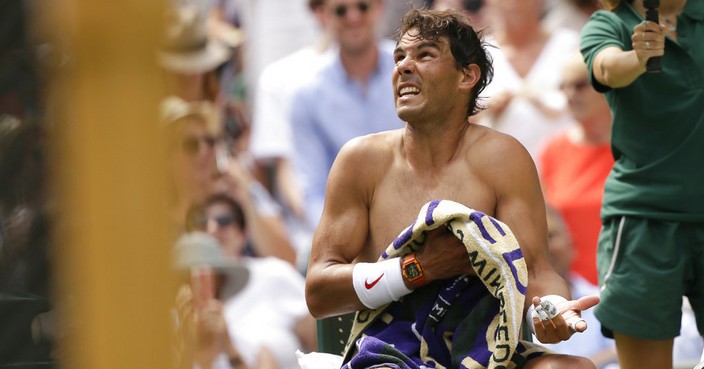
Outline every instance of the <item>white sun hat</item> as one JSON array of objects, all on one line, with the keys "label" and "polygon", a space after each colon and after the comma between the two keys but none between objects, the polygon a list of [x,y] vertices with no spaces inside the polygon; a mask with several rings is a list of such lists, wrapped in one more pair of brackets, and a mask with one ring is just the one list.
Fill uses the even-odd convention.
[{"label": "white sun hat", "polygon": [[179,73],[188,74],[204,73],[215,69],[224,63],[230,58],[231,50],[221,42],[209,37],[207,29],[205,16],[200,8],[192,4],[185,4],[169,10],[165,21],[165,28],[163,45],[158,54],[160,65],[168,70]]}]

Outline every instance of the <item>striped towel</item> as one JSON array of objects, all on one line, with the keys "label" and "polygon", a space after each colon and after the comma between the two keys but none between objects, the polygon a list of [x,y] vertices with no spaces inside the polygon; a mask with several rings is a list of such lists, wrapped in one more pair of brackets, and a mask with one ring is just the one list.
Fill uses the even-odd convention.
[{"label": "striped towel", "polygon": [[433,282],[396,301],[376,309],[357,311],[345,352],[343,368],[360,369],[382,365],[399,368],[520,368],[528,358],[543,353],[539,346],[519,340],[528,277],[524,258],[516,240],[508,226],[493,218],[458,203],[446,200],[435,200],[424,205],[415,221],[403,231],[381,255],[380,260],[403,256],[422,247],[426,232],[444,225],[465,244],[468,254],[467,262],[473,266],[477,276],[465,276]]}]

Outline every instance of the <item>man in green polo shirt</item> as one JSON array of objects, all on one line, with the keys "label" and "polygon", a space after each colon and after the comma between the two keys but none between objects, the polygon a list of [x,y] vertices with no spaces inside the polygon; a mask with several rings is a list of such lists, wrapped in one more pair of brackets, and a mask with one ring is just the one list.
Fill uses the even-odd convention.
[{"label": "man in green polo shirt", "polygon": [[[602,301],[594,311],[604,327],[604,334],[615,337],[621,368],[672,368],[672,341],[680,332],[682,295],[688,296],[696,313],[699,332],[704,334],[704,2],[697,0],[661,0],[659,6],[660,24],[644,21],[646,10],[642,0],[607,0],[607,9],[595,13],[582,31],[581,50],[591,72],[592,85],[606,96],[613,114],[612,149],[616,161],[606,183],[602,211],[603,228],[599,240],[597,262]],[[646,63],[652,57],[659,57],[662,69],[659,73],[647,72]]]}]

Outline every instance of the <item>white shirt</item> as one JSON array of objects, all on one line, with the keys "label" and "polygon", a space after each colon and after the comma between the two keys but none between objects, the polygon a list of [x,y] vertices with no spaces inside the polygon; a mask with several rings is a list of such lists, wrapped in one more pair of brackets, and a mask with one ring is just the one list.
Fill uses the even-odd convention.
[{"label": "white shirt", "polygon": [[[509,91],[517,94],[498,118],[492,121],[481,123],[513,136],[524,145],[531,155],[537,166],[539,166],[539,152],[545,140],[549,137],[570,124],[571,119],[567,109],[566,98],[559,89],[561,78],[561,73],[566,61],[579,46],[579,35],[574,31],[563,29],[558,29],[553,32],[524,79],[517,73],[495,41],[491,37],[487,37],[487,42],[497,47],[488,47],[487,50],[493,59],[494,73],[493,79],[482,93],[480,97],[488,99],[504,91]],[[561,113],[556,117],[545,116],[529,99],[530,95],[536,97],[545,105]]]},{"label": "white shirt", "polygon": [[324,58],[324,53],[311,46],[303,48],[271,64],[265,68],[259,79],[253,111],[253,118],[252,131],[250,139],[250,151],[255,159],[282,158],[290,158],[293,154],[293,140],[291,131],[290,114],[292,97],[297,88],[312,77]]},{"label": "white shirt", "polygon": [[267,347],[274,355],[281,369],[298,369],[295,351],[303,346],[294,331],[295,324],[308,313],[304,292],[305,282],[303,276],[289,264],[277,258],[270,257],[266,258],[242,258],[249,270],[249,278],[245,288],[224,303],[224,314],[233,343],[249,367],[256,367],[257,355],[262,347]]}]

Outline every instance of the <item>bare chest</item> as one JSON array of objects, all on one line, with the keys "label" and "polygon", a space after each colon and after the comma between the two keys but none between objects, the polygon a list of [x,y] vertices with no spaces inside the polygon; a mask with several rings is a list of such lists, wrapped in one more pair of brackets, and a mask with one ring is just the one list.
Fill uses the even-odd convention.
[{"label": "bare chest", "polygon": [[452,200],[493,216],[495,205],[495,194],[491,191],[489,186],[467,168],[454,167],[432,176],[420,176],[411,170],[396,169],[389,172],[376,188],[370,207],[370,248],[374,255],[379,255],[412,221],[416,219],[422,206],[432,200]]}]

